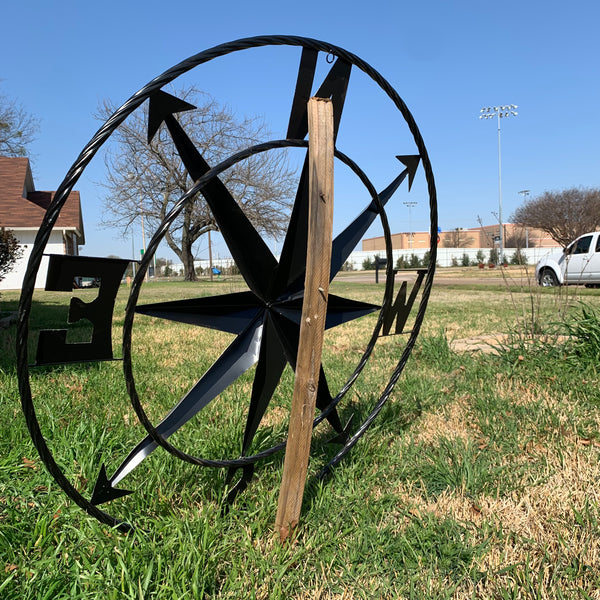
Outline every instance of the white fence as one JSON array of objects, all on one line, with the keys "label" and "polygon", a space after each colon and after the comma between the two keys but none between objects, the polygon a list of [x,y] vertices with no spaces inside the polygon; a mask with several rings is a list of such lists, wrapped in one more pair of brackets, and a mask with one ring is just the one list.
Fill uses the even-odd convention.
[{"label": "white fence", "polygon": [[[488,262],[490,257],[490,248],[438,248],[436,262],[439,267],[448,267],[454,264],[462,265],[464,255],[468,256],[470,264],[477,264],[478,260],[478,253],[482,253],[484,257],[484,262]],[[351,253],[348,261],[352,266],[352,270],[362,270],[363,262],[367,259],[372,260],[377,254],[381,259],[386,257],[385,251],[356,251]],[[534,265],[545,255],[552,251],[559,249],[557,248],[527,248],[520,250],[522,256],[526,257],[527,264]],[[422,260],[425,254],[430,251],[427,249],[403,250],[392,250],[393,259],[395,264],[399,257],[403,256],[406,262],[410,264],[411,254]],[[509,264],[517,251],[517,248],[504,248],[504,258]]]},{"label": "white fence", "polygon": [[[478,263],[478,253],[483,253],[485,263],[489,262],[491,248],[437,248],[437,266],[442,267],[449,267],[455,264],[462,265],[464,255],[468,256],[470,264]],[[385,251],[353,251],[347,261],[352,270],[363,270],[363,263],[366,259],[373,260],[375,256],[385,258]],[[528,265],[534,265],[545,255],[559,248],[526,248],[520,250],[522,256],[526,257]],[[428,249],[422,249],[392,250],[394,265],[402,255],[409,265],[413,253],[421,262]],[[233,258],[220,258],[213,260],[213,266],[223,271],[235,264]],[[505,261],[510,263],[516,252],[517,248],[504,248]],[[201,259],[194,262],[196,268],[208,269],[209,265],[208,259]],[[169,265],[177,275],[183,271],[183,264],[174,264]]]}]

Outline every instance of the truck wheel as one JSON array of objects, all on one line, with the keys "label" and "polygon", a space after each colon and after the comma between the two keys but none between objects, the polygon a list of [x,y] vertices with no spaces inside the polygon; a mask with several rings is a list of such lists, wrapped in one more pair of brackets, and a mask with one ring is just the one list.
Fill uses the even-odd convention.
[{"label": "truck wheel", "polygon": [[540,285],[544,287],[554,287],[559,285],[558,279],[556,275],[552,269],[546,268],[541,272],[539,280]]}]

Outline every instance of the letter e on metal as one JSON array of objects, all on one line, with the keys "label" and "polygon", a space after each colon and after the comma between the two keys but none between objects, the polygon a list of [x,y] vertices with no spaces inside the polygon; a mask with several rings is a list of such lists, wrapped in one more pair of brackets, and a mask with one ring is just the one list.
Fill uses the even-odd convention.
[{"label": "letter e on metal", "polygon": [[68,316],[68,323],[75,323],[83,319],[89,320],[93,327],[91,341],[80,343],[66,343],[67,330],[41,330],[39,335],[35,365],[55,364],[109,360],[113,360],[111,333],[115,299],[123,276],[130,260],[121,259],[58,255],[50,255],[45,291],[64,291],[71,292],[76,286],[76,280],[82,278],[100,281],[98,296],[91,302],[85,302],[75,297],[71,298]]}]

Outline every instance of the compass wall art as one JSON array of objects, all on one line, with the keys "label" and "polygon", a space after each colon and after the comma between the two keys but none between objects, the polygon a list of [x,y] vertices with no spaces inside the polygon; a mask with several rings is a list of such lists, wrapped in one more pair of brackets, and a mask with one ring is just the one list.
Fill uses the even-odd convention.
[{"label": "compass wall art", "polygon": [[[327,249],[329,283],[336,277],[362,239],[375,231],[383,234],[386,248],[386,276],[376,303],[354,294],[319,288],[326,299],[325,345],[345,347],[344,329],[359,323],[363,338],[349,342],[341,366],[328,366],[326,352],[317,368],[312,436],[328,437],[334,443],[309,467],[308,478],[323,478],[350,452],[382,411],[404,370],[423,321],[433,279],[436,257],[437,211],[434,179],[426,148],[413,117],[398,93],[377,71],[359,57],[330,43],[294,36],[264,36],[237,40],[200,52],[159,75],[128,99],[102,126],[80,154],[58,188],[37,237],[22,289],[17,335],[18,376],[22,407],[32,439],[49,473],[72,501],[97,520],[126,532],[137,524],[129,502],[135,497],[153,496],[144,485],[157,461],[179,461],[190,470],[205,468],[222,471],[226,502],[232,502],[260,474],[261,462],[285,452],[292,390],[280,383],[297,371],[307,272],[307,252],[313,234],[309,224],[310,180],[308,104],[311,96],[331,102],[334,175],[344,172],[354,183],[335,194],[332,240]],[[115,301],[128,261],[113,258],[51,256],[46,290],[62,291],[70,299],[68,323],[89,320],[93,329],[89,342],[69,342],[67,322],[62,330],[41,330],[38,340],[30,336],[30,321],[35,280],[50,233],[70,192],[95,156],[130,115],[147,107],[148,143],[160,131],[169,137],[189,176],[189,188],[163,220],[150,242],[131,285],[124,315],[115,312]],[[216,164],[209,164],[178,121],[178,114],[196,108],[178,97],[171,84],[193,76],[202,89],[204,68],[216,72],[222,62],[251,55],[250,63],[257,73],[270,71],[267,53],[281,52],[288,63],[291,85],[285,90],[287,121],[281,135],[256,142]],[[124,404],[122,413],[136,423],[138,436],[134,441],[117,437],[109,414],[94,435],[98,460],[93,464],[79,465],[80,473],[74,477],[72,465],[59,461],[53,442],[52,416],[38,417],[46,390],[55,385],[52,368],[81,368],[80,362],[122,371]],[[162,239],[192,198],[202,195],[244,283],[237,290],[224,288],[219,295],[205,295],[201,283],[189,285],[189,297],[148,303],[144,300],[145,274]],[[223,182],[228,168],[261,153],[286,151],[298,154],[298,184],[286,234],[278,253],[259,232]],[[395,272],[388,215],[417,188],[429,212],[431,245],[429,266],[407,277]],[[164,323],[178,323],[182,340],[203,328],[219,333],[224,341],[213,360],[203,359],[213,348],[198,347],[186,359],[196,372],[192,381],[165,396],[169,379],[168,349],[157,340]],[[389,141],[344,128],[346,111],[380,111],[390,115],[386,128],[396,149],[388,153]],[[231,455],[218,455],[210,441],[225,413],[217,407],[235,401],[240,417],[239,439],[230,440]],[[92,302],[78,298],[72,281],[79,276],[101,280],[97,296]],[[149,351],[136,343],[136,328],[143,324],[155,329],[157,342]],[[355,383],[368,377],[370,397],[357,397]],[[65,407],[77,402],[72,389],[63,389]],[[354,80],[371,94],[353,98]],[[116,328],[122,329],[122,351],[113,342]],[[285,423],[273,433],[274,412]],[[190,482],[169,481],[173,491]],[[407,230],[394,216],[393,229]],[[362,153],[358,159],[351,154],[358,143]],[[255,89],[240,89],[240,94],[262,93]]]}]

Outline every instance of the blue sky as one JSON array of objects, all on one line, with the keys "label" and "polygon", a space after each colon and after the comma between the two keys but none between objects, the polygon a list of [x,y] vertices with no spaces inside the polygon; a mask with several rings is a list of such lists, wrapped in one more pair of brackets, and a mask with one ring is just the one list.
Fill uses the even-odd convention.
[{"label": "blue sky", "polygon": [[[292,3],[267,1],[207,3],[178,0],[167,2],[54,2],[31,0],[20,3],[12,2],[3,7],[2,58],[0,64],[0,92],[16,100],[41,121],[41,131],[32,147],[36,188],[55,190],[82,149],[101,125],[93,116],[101,99],[108,99],[118,105],[158,74],[191,55],[218,44],[243,37],[270,34],[290,34],[323,39],[355,53],[375,67],[400,94],[414,116],[427,146],[435,176],[442,229],[477,226],[478,214],[486,224],[493,224],[498,207],[498,156],[496,120],[479,120],[481,106],[517,103],[519,116],[502,120],[502,165],[503,215],[505,222],[522,199],[518,192],[527,188],[533,197],[545,190],[600,185],[599,46],[600,5],[595,1],[498,3],[459,1],[384,2],[312,1]],[[193,71],[189,78],[240,115],[263,115],[278,138],[284,135],[299,58],[298,49],[259,50]],[[415,153],[406,129],[375,87],[352,73],[338,144],[341,150],[354,157],[380,190],[398,173],[394,155]],[[102,157],[96,157],[76,187],[81,191],[87,240],[84,254],[131,256],[131,239],[99,227],[102,191],[95,183],[103,178]],[[402,201],[418,201],[412,212],[412,229],[428,229],[427,198],[422,170],[409,196],[404,189],[388,212],[392,231],[408,231],[408,212]],[[336,180],[336,210],[342,221],[354,217],[366,199],[351,181]],[[216,253],[227,254],[223,245]]]}]

